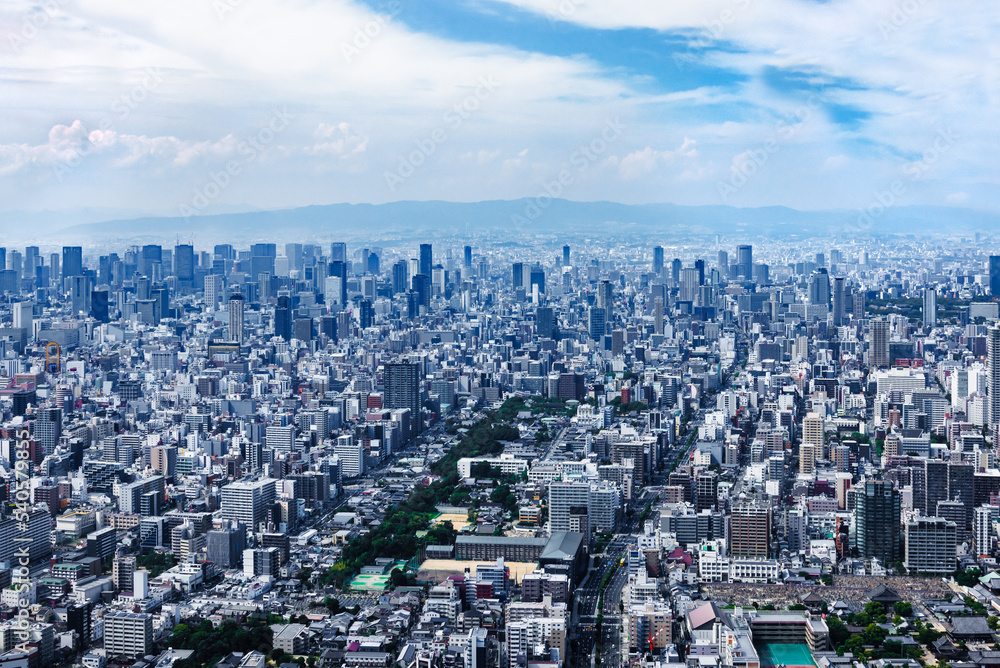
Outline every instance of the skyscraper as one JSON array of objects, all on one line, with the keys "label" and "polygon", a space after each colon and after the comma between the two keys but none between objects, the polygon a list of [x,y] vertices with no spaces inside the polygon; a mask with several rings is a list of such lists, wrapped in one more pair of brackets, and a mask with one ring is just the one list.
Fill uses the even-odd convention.
[{"label": "skyscraper", "polygon": [[901,507],[900,494],[890,481],[867,480],[856,498],[856,512],[854,542],[862,558],[876,557],[886,564],[900,560],[902,556],[901,531]]},{"label": "skyscraper", "polygon": [[733,507],[731,516],[730,539],[730,554],[737,557],[744,557],[767,558],[769,554],[770,526],[770,507],[753,503],[739,503]]},{"label": "skyscraper", "polygon": [[1000,256],[993,255],[989,257],[989,276],[990,294],[994,297],[1000,297]]},{"label": "skyscraper", "polygon": [[174,260],[174,273],[177,278],[179,283],[182,288],[189,288],[193,285],[194,271],[194,249],[192,245],[185,244],[175,246],[173,258]]},{"label": "skyscraper", "polygon": [[230,298],[228,303],[229,325],[229,336],[231,340],[242,346],[244,342],[244,300],[242,294],[233,294]]},{"label": "skyscraper", "polygon": [[426,276],[432,277],[433,261],[432,244],[420,244],[419,252],[420,272]]},{"label": "skyscraper", "polygon": [[600,342],[606,331],[606,312],[603,308],[592,307],[589,312],[588,327],[590,338],[595,341]]},{"label": "skyscraper", "polygon": [[845,281],[844,277],[835,277],[833,285],[833,325],[838,328],[844,324],[845,316]]},{"label": "skyscraper", "polygon": [[336,261],[345,262],[347,261],[347,244],[344,242],[332,242],[331,247],[330,262]]},{"label": "skyscraper", "polygon": [[522,262],[513,262],[512,286],[515,290],[524,286],[523,276],[524,270],[524,266]]},{"label": "skyscraper", "polygon": [[62,249],[62,277],[79,276],[83,274],[82,255],[82,247],[76,246],[64,246]]},{"label": "skyscraper", "polygon": [[809,289],[810,304],[817,305],[822,305],[829,308],[831,300],[831,291],[829,274],[825,268],[818,268],[812,274],[810,278]]},{"label": "skyscraper", "polygon": [[664,266],[664,250],[661,245],[653,248],[654,255],[653,260],[653,273],[658,276],[662,274]]},{"label": "skyscraper", "polygon": [[739,277],[748,280],[752,279],[753,254],[751,245],[739,245],[737,248],[737,262]]},{"label": "skyscraper", "polygon": [[[889,321],[881,317],[870,321],[870,357],[869,362],[872,367],[888,367],[890,363],[889,354]],[[1000,334],[998,334],[998,352],[1000,354]],[[999,366],[1000,364],[1000,355],[997,356]],[[1000,373],[1000,367],[997,372]]]},{"label": "skyscraper", "polygon": [[398,260],[393,266],[392,276],[393,294],[398,294],[406,292],[409,288],[408,283],[408,269],[407,262],[403,260]]},{"label": "skyscraper", "polygon": [[421,387],[420,362],[414,363],[389,363],[385,365],[384,375],[385,397],[385,408],[392,409],[410,409],[411,423],[415,425],[417,432],[421,431],[422,424],[421,415]]},{"label": "skyscraper", "polygon": [[1000,417],[1000,328],[993,327],[988,330],[987,337],[987,379],[988,401],[988,417],[990,425],[996,425]]},{"label": "skyscraper", "polygon": [[536,264],[531,268],[530,275],[530,284],[533,293],[534,285],[538,285],[538,292],[544,295],[546,291],[545,287],[545,273],[541,265]]},{"label": "skyscraper", "polygon": [[472,268],[472,247],[467,245],[464,248],[464,268]]},{"label": "skyscraper", "polygon": [[923,302],[923,323],[924,327],[932,328],[936,325],[937,317],[937,296],[936,291],[931,287],[924,289]]},{"label": "skyscraper", "polygon": [[563,265],[568,267],[571,263],[571,250],[569,245],[563,245]]}]

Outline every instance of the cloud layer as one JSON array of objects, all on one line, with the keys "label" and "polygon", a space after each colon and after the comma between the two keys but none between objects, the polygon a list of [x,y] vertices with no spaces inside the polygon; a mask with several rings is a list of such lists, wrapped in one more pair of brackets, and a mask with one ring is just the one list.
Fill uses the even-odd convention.
[{"label": "cloud layer", "polygon": [[[472,200],[531,196],[589,149],[595,154],[562,195],[570,199],[754,206],[778,204],[807,209],[865,207],[880,187],[900,178],[912,183],[905,203],[1000,209],[990,163],[998,141],[994,119],[1000,97],[996,40],[1000,11],[988,2],[912,0],[674,0],[486,0],[455,2],[395,0],[382,4],[335,0],[180,0],[122,3],[115,0],[9,0],[0,10],[4,115],[0,128],[0,193],[6,209],[35,210],[90,206],[173,213],[219,171],[236,162],[240,171],[212,203],[221,206],[283,207],[340,201],[382,202],[403,199]],[[601,139],[609,121],[625,128],[610,141]]]}]

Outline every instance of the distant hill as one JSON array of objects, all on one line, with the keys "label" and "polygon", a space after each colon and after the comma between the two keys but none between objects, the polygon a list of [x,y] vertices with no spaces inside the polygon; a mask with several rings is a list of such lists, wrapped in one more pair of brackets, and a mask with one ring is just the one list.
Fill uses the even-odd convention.
[{"label": "distant hill", "polygon": [[[998,215],[965,209],[938,207],[895,207],[859,225],[857,210],[799,211],[784,207],[740,208],[725,206],[682,206],[670,204],[631,205],[609,202],[541,201],[525,199],[467,203],[436,201],[407,201],[382,204],[331,204],[281,210],[228,213],[190,217],[146,217],[93,222],[93,211],[83,221],[68,212],[65,227],[58,226],[58,213],[44,214],[44,227],[52,231],[34,243],[75,243],[96,244],[117,241],[174,242],[177,237],[203,245],[227,241],[242,243],[261,240],[280,242],[290,238],[322,241],[332,238],[357,239],[432,237],[459,234],[466,236],[513,233],[653,234],[660,238],[742,233],[752,236],[803,237],[837,234],[855,235],[993,232],[1000,220]],[[0,215],[10,237],[31,236],[31,229],[11,229],[12,214]]]}]

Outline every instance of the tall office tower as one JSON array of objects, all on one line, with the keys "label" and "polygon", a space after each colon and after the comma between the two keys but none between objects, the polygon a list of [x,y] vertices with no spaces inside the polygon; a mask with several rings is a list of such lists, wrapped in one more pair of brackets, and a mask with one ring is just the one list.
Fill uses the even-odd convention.
[{"label": "tall office tower", "polygon": [[606,332],[607,313],[603,308],[592,307],[589,312],[589,316],[588,327],[590,339],[599,343]]},{"label": "tall office tower", "polygon": [[33,303],[28,301],[23,301],[12,304],[13,328],[26,329],[28,338],[31,338],[33,319]]},{"label": "tall office tower", "polygon": [[809,296],[810,304],[819,305],[830,306],[831,296],[830,280],[828,272],[825,268],[818,268],[811,274],[809,285]]},{"label": "tall office tower", "polygon": [[1000,297],[1000,256],[991,255],[989,258],[989,276],[990,294],[994,297]]},{"label": "tall office tower", "polygon": [[278,295],[276,305],[274,319],[274,335],[282,338],[287,342],[291,341],[292,337],[292,319],[291,298],[287,295]]},{"label": "tall office tower", "polygon": [[866,306],[865,293],[857,288],[852,295],[852,313],[854,321],[858,321],[867,317],[865,312]]},{"label": "tall office tower", "polygon": [[45,408],[36,410],[37,419],[34,426],[34,434],[42,451],[42,457],[54,453],[61,435],[62,419],[62,410],[58,408]]},{"label": "tall office tower", "polygon": [[959,524],[958,532],[960,536],[971,531],[975,504],[975,468],[972,464],[951,462],[948,471],[948,501],[964,504],[964,523]]},{"label": "tall office tower", "polygon": [[1000,328],[990,327],[987,333],[987,380],[988,414],[989,424],[993,427],[1000,419]]},{"label": "tall office tower", "polygon": [[224,289],[224,277],[216,274],[205,275],[204,290],[204,300],[206,307],[211,311],[215,311],[217,308]]},{"label": "tall office tower", "polygon": [[678,297],[680,301],[688,301],[694,303],[698,298],[699,294],[698,273],[696,268],[685,268],[681,270],[680,276]]},{"label": "tall office tower", "polygon": [[718,505],[718,477],[716,473],[711,471],[700,471],[695,477],[694,499],[696,512],[700,512],[705,509],[717,509]]},{"label": "tall office tower", "polygon": [[406,261],[400,260],[393,264],[392,281],[394,295],[404,293],[408,290],[408,269]]},{"label": "tall office tower", "polygon": [[266,432],[266,443],[267,447],[273,449],[277,452],[289,452],[293,449],[295,440],[295,424],[290,424],[285,426],[277,425],[268,425]]},{"label": "tall office tower", "polygon": [[331,242],[330,261],[333,262],[337,261],[346,263],[348,259],[347,254],[347,246],[346,242]]},{"label": "tall office tower", "polygon": [[661,336],[664,332],[664,303],[662,295],[654,298],[653,315],[654,333]]},{"label": "tall office tower", "polygon": [[702,259],[695,259],[694,267],[698,274],[698,285],[700,286],[705,284],[705,261]]},{"label": "tall office tower", "polygon": [[655,246],[653,250],[653,273],[658,276],[662,275],[664,267],[664,250],[662,246]]},{"label": "tall office tower", "polygon": [[512,288],[515,289],[524,287],[523,272],[524,274],[524,266],[522,262],[513,262]]},{"label": "tall office tower", "polygon": [[936,291],[932,288],[925,288],[923,298],[923,323],[924,327],[932,328],[936,325],[937,317],[937,296]]},{"label": "tall office tower", "polygon": [[271,477],[258,480],[248,481],[237,481],[222,487],[220,508],[223,519],[238,522],[245,525],[256,533],[260,530],[260,526],[265,520],[268,506],[274,503],[276,494],[275,486],[277,481]]},{"label": "tall office tower", "polygon": [[158,245],[146,245],[142,247],[139,259],[138,273],[147,277],[152,277],[153,269],[154,264],[162,264],[162,247]]},{"label": "tall office tower", "polygon": [[344,261],[335,260],[330,262],[327,271],[327,278],[338,278],[340,289],[339,295],[326,295],[327,303],[336,302],[342,309],[348,304],[348,291],[347,287],[348,269],[348,263]]},{"label": "tall office tower", "polygon": [[419,251],[419,268],[421,273],[429,277],[432,276],[433,264],[433,253],[431,244],[420,244]]},{"label": "tall office tower", "polygon": [[11,250],[8,254],[8,269],[14,272],[15,277],[18,281],[24,276],[23,265],[23,256],[19,251]]},{"label": "tall office tower", "polygon": [[[870,353],[869,362],[872,367],[888,367],[890,363],[889,346],[889,339],[890,323],[885,317],[880,317],[870,321]],[[997,337],[998,366],[1000,366],[1000,333]]]},{"label": "tall office tower", "polygon": [[571,509],[581,507],[588,508],[590,504],[590,496],[591,486],[589,482],[550,482],[549,487],[549,534],[564,531],[572,531]]},{"label": "tall office tower", "polygon": [[541,294],[546,294],[545,275],[544,269],[539,264],[535,264],[530,271],[530,281],[529,286],[533,292],[535,285],[538,285],[538,292]]},{"label": "tall office tower", "polygon": [[676,286],[680,284],[680,279],[682,267],[682,261],[678,258],[673,258],[671,266],[671,277],[672,285]]},{"label": "tall office tower", "polygon": [[770,508],[756,503],[745,502],[734,505],[731,515],[730,532],[730,555],[737,557],[769,558],[770,527]]},{"label": "tall office tower", "polygon": [[136,560],[135,556],[118,555],[113,559],[112,572],[112,578],[116,588],[120,591],[130,591],[134,582],[134,574],[136,570]]},{"label": "tall office tower", "polygon": [[748,280],[752,279],[753,254],[751,245],[739,245],[737,248],[737,264],[739,277]]},{"label": "tall office tower", "polygon": [[385,365],[384,374],[384,407],[388,409],[409,409],[411,422],[415,427],[414,431],[419,433],[422,429],[421,408],[421,366],[420,362],[404,363],[389,363]]},{"label": "tall office tower", "polygon": [[301,271],[304,267],[303,245],[299,243],[285,243],[285,255],[288,261],[288,266],[289,270],[294,270]]},{"label": "tall office tower", "polygon": [[74,314],[84,313],[89,314],[91,309],[91,292],[90,277],[79,275],[72,275],[70,283],[72,309]]},{"label": "tall office tower", "polygon": [[83,274],[82,253],[82,247],[76,246],[64,246],[62,249],[62,271],[61,276],[64,278],[74,276],[79,276]]},{"label": "tall office tower", "polygon": [[467,245],[464,248],[463,264],[464,268],[471,269],[472,267],[472,247]]},{"label": "tall office tower", "polygon": [[603,280],[597,284],[596,297],[595,303],[597,307],[603,309],[608,313],[613,313],[613,284],[607,280]]},{"label": "tall office tower", "polygon": [[419,273],[411,277],[411,281],[413,292],[416,293],[417,306],[422,306],[429,310],[431,305],[431,287],[430,276]]},{"label": "tall office tower", "polygon": [[230,298],[228,303],[229,325],[229,338],[241,346],[244,344],[244,300],[242,295],[238,294],[233,294]]},{"label": "tall office tower", "polygon": [[753,282],[760,286],[765,286],[770,284],[769,273],[769,265],[761,263],[753,265]]},{"label": "tall office tower", "polygon": [[992,505],[983,505],[974,509],[973,533],[974,547],[974,555],[987,556],[992,555],[992,548],[994,541],[994,534],[993,527],[995,522],[1000,521],[1000,507]]},{"label": "tall office tower", "polygon": [[728,252],[721,249],[718,253],[718,269],[720,274],[723,279],[728,279],[730,269]]},{"label": "tall office tower", "polygon": [[174,274],[177,278],[181,288],[189,288],[193,286],[194,272],[194,246],[187,244],[184,244],[175,246],[173,257],[174,263]]},{"label": "tall office tower", "polygon": [[901,560],[902,556],[901,527],[901,499],[899,491],[895,489],[892,482],[879,480],[867,480],[862,488],[856,496],[856,515],[855,519],[854,544],[862,558],[876,557],[886,564]]},{"label": "tall office tower", "polygon": [[955,523],[939,517],[916,516],[905,524],[905,566],[909,571],[927,574],[935,573],[944,574],[952,574],[956,568],[957,528]]},{"label": "tall office tower", "polygon": [[176,474],[177,458],[177,447],[170,445],[160,445],[152,448],[150,452],[150,465],[152,469],[163,476],[171,478]]},{"label": "tall office tower", "polygon": [[538,337],[549,339],[553,338],[554,322],[554,312],[552,307],[538,307],[536,310],[536,332]]},{"label": "tall office tower", "polygon": [[845,303],[845,277],[835,277],[833,284],[833,326],[838,327],[844,325],[846,308]]},{"label": "tall office tower", "polygon": [[241,563],[243,551],[247,548],[246,527],[242,524],[223,521],[221,529],[208,532],[206,544],[208,560],[224,569],[236,568]]},{"label": "tall office tower", "polygon": [[563,266],[571,266],[571,250],[569,245],[563,245]]},{"label": "tall office tower", "polygon": [[35,269],[39,264],[39,248],[36,246],[29,246],[25,248],[23,268],[25,277],[33,277],[35,274]]}]

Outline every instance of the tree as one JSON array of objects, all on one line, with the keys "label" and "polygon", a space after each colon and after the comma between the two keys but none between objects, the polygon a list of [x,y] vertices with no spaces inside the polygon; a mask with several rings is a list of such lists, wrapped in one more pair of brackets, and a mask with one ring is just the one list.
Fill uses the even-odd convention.
[{"label": "tree", "polygon": [[833,616],[827,618],[827,623],[830,633],[830,639],[834,647],[838,648],[850,638],[851,634],[847,627],[839,617]]},{"label": "tree", "polygon": [[912,617],[913,613],[912,604],[907,601],[897,601],[893,607],[895,613],[901,617]]}]

